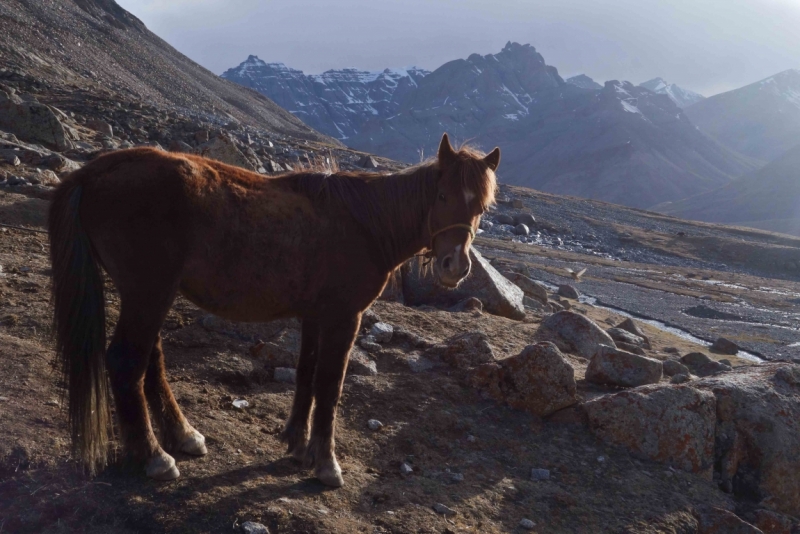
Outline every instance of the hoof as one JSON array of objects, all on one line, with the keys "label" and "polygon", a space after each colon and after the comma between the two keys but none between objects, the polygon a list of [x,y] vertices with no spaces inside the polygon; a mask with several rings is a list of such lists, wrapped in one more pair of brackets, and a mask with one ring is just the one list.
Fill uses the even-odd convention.
[{"label": "hoof", "polygon": [[147,462],[146,471],[147,476],[156,480],[166,481],[176,479],[181,475],[175,464],[175,460],[171,456],[163,452],[161,454],[152,458]]},{"label": "hoof", "polygon": [[316,478],[320,480],[324,484],[331,487],[342,487],[344,483],[342,475],[341,469],[335,459],[333,462],[327,465],[316,468],[314,473]]},{"label": "hoof", "polygon": [[195,430],[193,430],[187,439],[184,439],[180,446],[180,451],[191,455],[202,456],[207,454],[207,450],[204,436]]}]

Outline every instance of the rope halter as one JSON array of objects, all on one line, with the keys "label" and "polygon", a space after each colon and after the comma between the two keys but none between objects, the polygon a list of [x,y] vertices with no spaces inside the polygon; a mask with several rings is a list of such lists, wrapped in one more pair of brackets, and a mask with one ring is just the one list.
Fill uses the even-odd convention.
[{"label": "rope halter", "polygon": [[430,244],[428,247],[428,251],[423,255],[431,261],[433,257],[433,246],[434,238],[445,231],[456,228],[464,229],[468,231],[470,238],[467,244],[468,245],[475,239],[476,233],[472,225],[463,223],[458,223],[452,224],[433,232],[431,228],[430,215],[429,211],[428,218],[428,228],[430,236]]}]

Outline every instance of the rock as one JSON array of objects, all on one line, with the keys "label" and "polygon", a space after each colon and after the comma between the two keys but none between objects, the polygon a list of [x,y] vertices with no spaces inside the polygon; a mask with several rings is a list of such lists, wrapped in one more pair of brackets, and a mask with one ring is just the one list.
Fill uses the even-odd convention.
[{"label": "rock", "polygon": [[536,524],[536,523],[529,519],[525,518],[524,518],[519,522],[519,527],[526,530],[531,530],[535,528]]},{"label": "rock", "polygon": [[456,516],[456,511],[448,507],[441,503],[438,503],[433,506],[434,511],[439,514],[447,516]]},{"label": "rock", "polygon": [[362,338],[359,342],[360,347],[370,352],[376,352],[382,350],[382,346],[375,341],[374,337],[369,335]]},{"label": "rock", "polygon": [[673,465],[678,468],[693,472],[707,472],[714,463],[714,453],[716,414],[716,400],[712,393],[683,385],[649,385],[593,399],[583,404],[592,432],[606,442],[625,447],[635,456]]},{"label": "rock", "polygon": [[465,369],[490,362],[495,360],[494,353],[486,335],[482,332],[469,332],[456,335],[448,339],[442,344],[436,345],[425,352],[423,356],[429,359],[438,359],[456,368]]},{"label": "rock", "polygon": [[249,403],[247,400],[241,399],[234,399],[232,402],[232,406],[237,409],[242,410],[243,410],[249,407]]},{"label": "rock", "polygon": [[482,218],[479,224],[479,227],[481,230],[488,231],[492,230],[494,224],[490,221]]},{"label": "rock", "polygon": [[423,349],[427,349],[435,346],[435,343],[423,337],[398,326],[394,328],[393,339],[394,344],[404,344],[409,346],[412,348]]},{"label": "rock", "polygon": [[475,297],[482,301],[485,312],[518,320],[524,319],[525,312],[522,300],[524,295],[521,289],[502,276],[473,246],[469,248],[472,263],[471,274],[455,289],[447,289],[440,286],[435,282],[432,275],[425,276],[418,268],[413,259],[402,266],[403,293],[406,305],[415,306],[427,304],[451,307],[460,301],[470,297]]},{"label": "rock", "polygon": [[679,349],[675,347],[666,347],[662,350],[666,353],[673,354],[679,354]]},{"label": "rock", "polygon": [[512,199],[511,204],[512,207],[516,209],[523,209],[525,206],[522,200],[518,199]]},{"label": "rock", "polygon": [[599,349],[592,357],[586,370],[586,380],[591,383],[633,387],[660,382],[662,375],[662,361],[641,356],[603,345]]},{"label": "rock", "polygon": [[220,161],[224,163],[244,168],[252,171],[256,170],[252,163],[237,147],[232,138],[224,133],[197,147],[200,155]]},{"label": "rock", "polygon": [[250,349],[250,353],[253,357],[265,361],[266,366],[275,368],[279,367],[292,368],[296,367],[298,361],[299,355],[282,347],[274,342],[267,342],[265,343],[259,343]]},{"label": "rock", "polygon": [[548,305],[553,312],[555,313],[566,310],[564,306],[558,302],[553,301],[549,301]]},{"label": "rock", "polygon": [[358,161],[357,165],[360,167],[370,169],[377,169],[379,166],[378,162],[370,155],[365,155]]},{"label": "rock", "polygon": [[204,143],[209,141],[209,131],[207,130],[200,130],[196,132],[195,131],[194,138],[197,143]]},{"label": "rock", "polygon": [[361,322],[361,327],[369,329],[375,324],[381,322],[380,317],[371,307],[362,313]]},{"label": "rock", "polygon": [[645,351],[640,347],[635,345],[631,345],[627,343],[620,341],[615,341],[615,343],[619,349],[635,354],[642,356],[646,356]]},{"label": "rock", "polygon": [[734,369],[730,372],[694,381],[693,387],[716,396],[717,430],[716,462],[721,466],[721,487],[735,495],[763,502],[772,510],[796,517],[800,516],[800,477],[793,475],[800,472],[800,400],[800,366],[786,363],[767,363]]},{"label": "rock", "polygon": [[580,294],[577,289],[573,286],[568,284],[561,284],[558,288],[558,295],[563,297],[577,300],[579,298]]},{"label": "rock", "polygon": [[296,369],[292,368],[283,368],[279,367],[274,369],[274,380],[277,382],[289,383],[293,384],[296,383]]},{"label": "rock", "polygon": [[52,149],[62,151],[71,148],[72,144],[68,138],[64,127],[52,109],[46,105],[35,102],[25,102],[15,95],[0,90],[0,129],[14,134],[25,141],[40,143]]},{"label": "rock", "polygon": [[503,225],[514,225],[514,219],[511,215],[501,213],[495,216],[495,223]]},{"label": "rock", "polygon": [[2,149],[0,152],[0,162],[8,164],[14,167],[21,165],[21,160],[19,159],[17,151],[9,149]]},{"label": "rock", "polygon": [[381,322],[373,324],[370,330],[370,335],[374,338],[376,343],[387,343],[391,341],[393,333],[393,327],[389,324]]},{"label": "rock", "polygon": [[285,172],[285,169],[279,164],[273,160],[269,159],[264,164],[264,168],[267,173],[276,173]]},{"label": "rock", "polygon": [[631,318],[627,318],[615,327],[615,328],[623,330],[635,335],[643,339],[646,343],[642,346],[648,350],[652,350],[652,348],[649,337],[645,335],[637,323]]},{"label": "rock", "polygon": [[475,311],[482,312],[483,308],[482,302],[478,299],[474,297],[470,297],[459,302],[448,310],[454,312],[466,312]]},{"label": "rock", "polygon": [[413,469],[408,463],[404,462],[400,464],[400,473],[403,475],[408,475],[412,473],[413,473]]},{"label": "rock", "polygon": [[677,375],[682,374],[689,375],[689,370],[686,366],[679,362],[674,360],[667,360],[662,363],[663,367],[664,374],[671,377]]},{"label": "rock", "polygon": [[113,129],[112,125],[104,121],[96,119],[91,119],[86,122],[86,126],[91,129],[96,131],[110,138],[114,137]]},{"label": "rock", "polygon": [[752,513],[753,518],[750,522],[766,534],[792,534],[793,521],[786,516],[766,509],[759,509]]},{"label": "rock", "polygon": [[536,223],[534,216],[529,213],[522,213],[514,216],[513,221],[514,225],[524,224],[529,228],[533,227]]},{"label": "rock", "polygon": [[180,140],[173,140],[169,146],[169,152],[186,153],[193,153],[193,148],[189,144],[184,142]]},{"label": "rock", "polygon": [[525,236],[529,235],[530,231],[528,226],[524,224],[517,224],[514,229],[514,234],[519,235]]},{"label": "rock", "polygon": [[351,375],[366,376],[374,376],[378,374],[376,362],[369,357],[361,348],[354,346],[351,350],[348,362],[347,373]]},{"label": "rock", "polygon": [[577,389],[574,377],[574,370],[554,344],[544,342],[528,346],[518,355],[500,361],[482,365],[473,370],[470,379],[472,385],[486,392],[491,398],[515,408],[543,417],[577,403]]},{"label": "rock", "polygon": [[568,311],[560,311],[543,320],[534,337],[537,341],[552,341],[561,351],[574,352],[587,359],[592,357],[598,349],[599,345],[616,346],[611,337],[599,326],[591,320],[580,314]]},{"label": "rock", "polygon": [[384,425],[379,421],[375,419],[372,419],[368,420],[367,425],[370,430],[375,431],[380,430]]},{"label": "rock", "polygon": [[269,534],[268,528],[264,525],[260,523],[252,522],[248,521],[241,524],[241,529],[244,534]]},{"label": "rock", "polygon": [[714,352],[730,355],[735,355],[739,352],[739,348],[737,344],[725,338],[720,337],[711,345],[710,350]]},{"label": "rock", "polygon": [[679,374],[673,375],[669,382],[672,384],[680,384],[685,383],[690,381],[691,379],[690,375],[687,373],[685,374],[683,373]]},{"label": "rock", "polygon": [[703,377],[710,376],[721,372],[730,371],[732,367],[713,360],[705,354],[697,352],[688,354],[681,358],[681,362],[685,364],[695,376]]},{"label": "rock", "polygon": [[733,513],[729,511],[719,508],[707,506],[702,506],[694,509],[694,515],[697,520],[698,524],[697,534],[763,534],[763,531],[744,521]]},{"label": "rock", "polygon": [[531,468],[530,479],[535,481],[550,480],[550,472],[548,469],[536,468]]},{"label": "rock", "polygon": [[538,301],[545,305],[548,303],[548,296],[547,289],[544,285],[529,278],[519,273],[509,272],[505,272],[504,275],[516,285],[521,288],[525,295]]},{"label": "rock", "polygon": [[605,330],[615,342],[621,342],[639,347],[643,347],[645,344],[645,340],[641,337],[625,330],[616,327]]},{"label": "rock", "polygon": [[523,303],[526,309],[530,309],[534,310],[538,312],[551,312],[550,308],[545,306],[540,301],[531,298],[527,296],[523,296]]},{"label": "rock", "polygon": [[42,170],[41,172],[37,173],[36,178],[39,184],[51,187],[54,187],[61,183],[61,181],[54,171],[50,170]]}]

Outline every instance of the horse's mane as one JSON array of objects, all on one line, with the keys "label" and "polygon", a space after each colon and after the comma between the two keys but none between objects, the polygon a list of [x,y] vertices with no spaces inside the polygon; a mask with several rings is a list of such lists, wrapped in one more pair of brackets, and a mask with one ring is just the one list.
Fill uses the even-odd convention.
[{"label": "horse's mane", "polygon": [[[439,164],[435,159],[425,162],[392,174],[379,174],[364,172],[341,172],[332,174],[312,172],[293,173],[283,177],[294,191],[306,195],[317,203],[340,202],[361,226],[376,238],[383,260],[392,267],[404,259],[402,247],[407,246],[409,241],[421,235],[427,220],[428,213],[436,198],[436,186],[440,177]],[[480,160],[480,153],[468,148],[462,148],[457,153],[460,172],[454,178],[460,181],[461,188],[474,192],[484,210],[494,203],[496,180],[494,173]]]}]

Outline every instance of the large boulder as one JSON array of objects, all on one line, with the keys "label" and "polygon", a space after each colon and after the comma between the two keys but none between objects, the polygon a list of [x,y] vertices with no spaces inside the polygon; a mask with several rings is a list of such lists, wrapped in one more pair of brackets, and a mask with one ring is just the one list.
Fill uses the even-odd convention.
[{"label": "large boulder", "polygon": [[523,291],[499,273],[473,246],[470,250],[470,258],[472,262],[471,274],[455,289],[448,289],[437,284],[432,273],[425,273],[418,265],[414,258],[402,266],[402,276],[403,296],[407,305],[415,306],[427,304],[450,307],[469,297],[477,297],[483,304],[484,310],[490,313],[518,320],[525,318],[525,311],[523,303]]},{"label": "large boulder", "polygon": [[200,155],[232,165],[255,171],[256,167],[253,164],[238,148],[232,138],[224,134],[220,134],[209,141],[199,146],[198,151]]},{"label": "large boulder", "polygon": [[574,370],[554,344],[544,342],[528,346],[520,354],[495,363],[483,364],[474,370],[470,378],[472,385],[486,392],[491,398],[517,409],[523,410],[539,416],[546,416],[577,402]]},{"label": "large boulder", "polygon": [[648,350],[652,349],[649,337],[644,334],[644,333],[637,323],[631,318],[627,318],[615,327],[616,329],[620,329],[628,332],[643,339],[646,343],[642,346]]},{"label": "large boulder", "polygon": [[631,387],[657,383],[661,380],[663,367],[661,361],[603,345],[602,344],[590,361],[585,374],[587,381],[592,383]]},{"label": "large boulder", "polygon": [[716,428],[717,442],[716,459],[721,468],[721,486],[739,496],[754,498],[769,508],[790,515],[800,517],[800,408],[800,366],[786,363],[771,363],[733,369],[729,372],[693,382],[693,387],[716,396],[717,424]]},{"label": "large boulder", "polygon": [[605,441],[627,448],[635,456],[669,464],[686,471],[710,473],[714,460],[716,413],[716,401],[713,392],[701,391],[685,385],[674,385],[668,386],[648,385],[614,394],[609,394],[586,402],[584,406],[592,432]]},{"label": "large boulder", "polygon": [[33,101],[23,101],[17,96],[0,90],[0,129],[14,134],[23,140],[41,144],[49,148],[60,151],[66,150],[72,147],[64,127],[53,110],[46,105]]},{"label": "large boulder", "polygon": [[503,274],[512,282],[516,285],[521,288],[525,295],[538,301],[544,305],[548,304],[548,296],[547,289],[544,285],[529,278],[521,273],[511,272],[504,272]]},{"label": "large boulder", "polygon": [[616,346],[612,338],[599,326],[590,319],[580,314],[569,311],[560,311],[545,319],[541,324],[534,337],[538,341],[552,341],[561,351],[574,352],[585,358],[592,358],[602,344],[611,347]]}]

